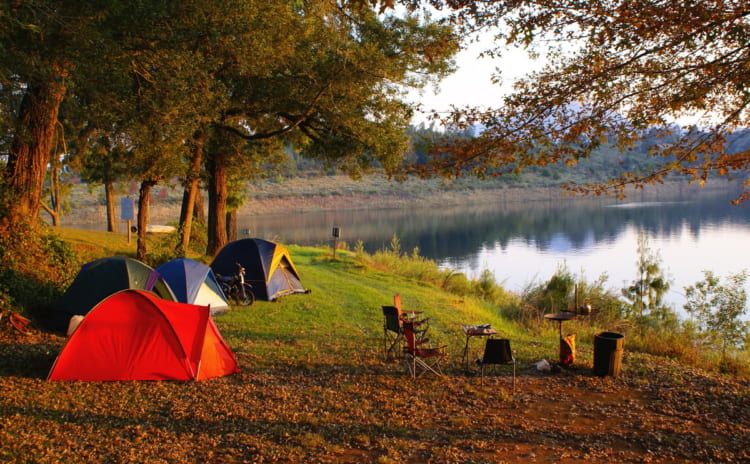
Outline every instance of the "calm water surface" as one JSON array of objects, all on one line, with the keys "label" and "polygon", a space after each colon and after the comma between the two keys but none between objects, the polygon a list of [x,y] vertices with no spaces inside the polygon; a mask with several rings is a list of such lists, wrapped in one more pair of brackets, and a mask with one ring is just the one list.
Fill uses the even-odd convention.
[{"label": "calm water surface", "polygon": [[360,239],[368,252],[389,248],[393,236],[398,237],[403,251],[410,252],[417,246],[421,255],[437,261],[442,267],[456,269],[475,279],[487,268],[506,289],[520,292],[527,284],[545,282],[561,265],[591,281],[606,273],[608,287],[618,290],[636,278],[637,238],[641,229],[648,234],[650,248],[659,253],[663,267],[673,282],[667,298],[679,311],[684,303],[684,287],[703,279],[703,269],[722,276],[750,268],[750,205],[732,206],[729,201],[736,197],[735,193],[707,193],[689,197],[673,197],[652,201],[616,201],[612,199],[515,203],[500,203],[428,209],[373,210],[302,213],[290,215],[240,217],[240,229],[253,236],[305,245],[332,244],[332,227],[340,227],[342,240],[352,247]]}]

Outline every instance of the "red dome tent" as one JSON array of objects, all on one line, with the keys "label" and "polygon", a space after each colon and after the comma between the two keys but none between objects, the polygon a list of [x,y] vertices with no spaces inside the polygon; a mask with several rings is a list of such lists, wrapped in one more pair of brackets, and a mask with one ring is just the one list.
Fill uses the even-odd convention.
[{"label": "red dome tent", "polygon": [[224,341],[209,315],[209,307],[166,301],[146,291],[129,289],[115,294],[102,301],[89,312],[67,342],[55,362],[48,376],[49,380],[113,381],[118,380],[197,380],[227,375],[238,371],[235,356]]}]

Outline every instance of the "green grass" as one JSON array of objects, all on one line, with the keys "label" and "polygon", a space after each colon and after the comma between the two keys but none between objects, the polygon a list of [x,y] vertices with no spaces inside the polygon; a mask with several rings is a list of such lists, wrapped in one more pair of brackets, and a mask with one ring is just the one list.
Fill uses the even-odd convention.
[{"label": "green grass", "polygon": [[[262,359],[274,359],[273,363],[299,364],[317,357],[315,353],[324,352],[335,357],[341,365],[353,368],[362,364],[362,357],[379,359],[378,350],[382,349],[383,321],[381,306],[392,304],[394,295],[400,293],[404,309],[422,311],[430,320],[431,341],[438,345],[446,345],[449,352],[455,354],[462,351],[464,340],[460,325],[490,323],[508,337],[516,332],[487,304],[468,298],[460,298],[419,282],[369,268],[361,264],[351,252],[339,252],[335,259],[328,249],[288,246],[301,276],[303,284],[311,293],[286,296],[275,302],[258,301],[252,306],[238,310],[232,310],[215,317],[229,346],[252,346],[253,354]],[[256,365],[270,367],[261,363]]]},{"label": "green grass", "polygon": [[128,245],[127,236],[126,232],[116,233],[112,233],[92,230],[58,227],[51,230],[58,235],[65,241],[69,243],[78,254],[80,259],[85,262],[99,258],[109,256],[135,256],[137,238],[133,233],[131,236],[131,241]]}]

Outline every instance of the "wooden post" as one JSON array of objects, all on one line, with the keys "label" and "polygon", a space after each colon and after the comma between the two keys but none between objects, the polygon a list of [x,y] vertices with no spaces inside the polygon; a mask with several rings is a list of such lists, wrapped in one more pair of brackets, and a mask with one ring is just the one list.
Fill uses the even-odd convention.
[{"label": "wooden post", "polygon": [[333,241],[333,257],[336,258],[336,255],[337,241],[340,236],[340,228],[338,227],[333,227],[332,231]]}]

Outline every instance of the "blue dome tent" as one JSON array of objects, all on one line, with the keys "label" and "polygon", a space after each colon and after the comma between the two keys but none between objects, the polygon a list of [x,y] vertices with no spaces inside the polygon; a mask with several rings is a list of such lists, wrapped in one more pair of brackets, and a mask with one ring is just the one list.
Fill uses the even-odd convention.
[{"label": "blue dome tent", "polygon": [[155,269],[168,284],[178,302],[204,306],[209,306],[212,314],[228,309],[229,305],[226,298],[219,285],[211,268],[197,261],[186,258],[180,258],[168,262]]}]

